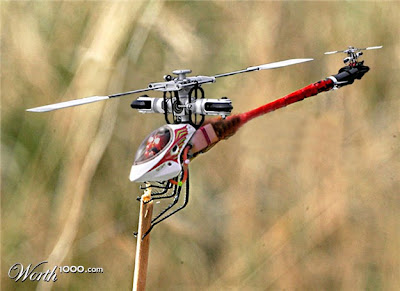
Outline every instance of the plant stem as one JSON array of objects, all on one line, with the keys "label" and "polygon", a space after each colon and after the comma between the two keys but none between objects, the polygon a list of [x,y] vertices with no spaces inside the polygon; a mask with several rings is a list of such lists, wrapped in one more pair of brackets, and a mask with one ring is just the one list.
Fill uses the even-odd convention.
[{"label": "plant stem", "polygon": [[140,291],[145,290],[146,282],[149,250],[150,234],[147,234],[145,238],[142,239],[143,236],[150,227],[153,209],[153,203],[154,202],[150,201],[151,197],[151,189],[149,186],[141,197],[140,209],[139,218],[139,225],[138,227],[137,242],[134,275],[133,282],[133,289],[131,290]]}]

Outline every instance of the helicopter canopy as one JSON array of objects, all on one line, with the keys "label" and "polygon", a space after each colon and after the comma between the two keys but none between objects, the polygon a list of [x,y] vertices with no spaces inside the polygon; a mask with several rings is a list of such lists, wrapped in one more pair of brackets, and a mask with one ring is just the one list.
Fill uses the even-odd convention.
[{"label": "helicopter canopy", "polygon": [[172,130],[167,126],[162,126],[156,130],[146,137],[139,147],[134,160],[134,165],[140,164],[151,160],[159,155],[164,149],[168,147],[172,140],[171,135],[172,137]]}]

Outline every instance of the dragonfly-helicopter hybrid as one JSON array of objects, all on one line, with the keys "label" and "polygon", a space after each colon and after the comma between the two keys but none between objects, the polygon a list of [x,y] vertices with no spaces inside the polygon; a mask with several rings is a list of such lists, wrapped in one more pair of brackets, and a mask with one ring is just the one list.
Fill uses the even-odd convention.
[{"label": "dragonfly-helicopter hybrid", "polygon": [[[144,236],[148,234],[154,226],[182,209],[187,205],[189,197],[189,162],[199,154],[207,151],[217,143],[235,134],[240,127],[250,120],[254,118],[317,94],[351,84],[357,79],[361,79],[369,70],[359,58],[362,54],[362,50],[378,49],[383,46],[377,46],[361,49],[351,47],[342,51],[332,51],[324,54],[346,53],[347,57],[343,60],[346,66],[341,68],[338,73],[303,88],[274,101],[242,114],[230,115],[233,108],[231,100],[225,97],[218,99],[207,99],[202,85],[215,82],[219,78],[244,73],[262,70],[279,68],[312,61],[311,58],[292,59],[250,67],[241,70],[209,76],[188,76],[192,70],[173,70],[174,77],[166,74],[163,82],[150,83],[147,88],[104,96],[94,96],[27,109],[31,112],[44,112],[140,93],[152,91],[160,91],[164,95],[159,98],[142,95],[131,103],[131,107],[142,113],[159,113],[165,116],[166,125],[162,126],[151,133],[143,140],[136,154],[129,177],[132,182],[145,182],[141,189],[152,187],[152,200],[173,198],[172,202],[152,219],[151,226]],[[185,191],[183,203],[174,209],[178,203],[183,187]],[[210,119],[204,119],[208,115],[220,116]]]}]

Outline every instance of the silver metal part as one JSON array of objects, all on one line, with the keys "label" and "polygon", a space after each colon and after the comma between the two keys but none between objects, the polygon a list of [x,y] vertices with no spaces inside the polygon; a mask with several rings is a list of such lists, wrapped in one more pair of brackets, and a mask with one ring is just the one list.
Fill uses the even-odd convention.
[{"label": "silver metal part", "polygon": [[174,70],[172,73],[178,76],[179,77],[177,77],[179,81],[181,81],[185,79],[186,79],[186,74],[188,74],[192,72],[190,69],[185,69],[181,70]]},{"label": "silver metal part", "polygon": [[333,76],[330,76],[326,79],[329,79],[333,81],[334,85],[332,89],[332,90],[336,90],[339,89],[338,83],[337,79]]},{"label": "silver metal part", "polygon": [[210,83],[214,83],[216,81],[215,78],[216,77],[202,76],[195,76],[193,77],[188,77],[187,79],[191,85],[199,84]]},{"label": "silver metal part", "polygon": [[147,87],[151,90],[167,92],[168,91],[179,91],[182,87],[183,86],[179,83],[174,82],[176,81],[169,81],[165,82],[151,83]]},{"label": "silver metal part", "polygon": [[192,111],[197,114],[216,116],[219,115],[223,117],[229,116],[233,107],[232,106],[232,102],[229,98],[226,98],[222,99],[198,99],[193,103],[189,105],[192,106]]},{"label": "silver metal part", "polygon": [[[145,102],[150,105],[146,108],[144,108],[136,109],[141,113],[164,113],[164,102],[163,98],[159,98],[147,97],[142,96],[142,97],[137,98],[136,101],[141,101]],[[170,101],[168,98],[167,103],[167,108],[168,112],[172,112],[172,106]]]},{"label": "silver metal part", "polygon": [[[174,109],[174,114],[181,117],[182,121],[183,120],[189,119],[189,113],[194,114],[208,115],[215,116],[219,115],[223,117],[230,115],[232,108],[232,100],[225,98],[221,99],[198,99],[193,102],[184,105],[180,105],[176,104],[174,99],[166,99],[167,107],[167,112],[171,114]],[[140,97],[135,100],[138,101],[142,101],[148,104],[148,108],[141,108],[137,110],[141,113],[160,113],[164,114],[165,107],[163,98],[144,97]]]},{"label": "silver metal part", "polygon": [[332,90],[336,90],[340,88],[342,86],[346,84],[348,84],[348,82],[347,81],[343,81],[339,82],[334,76],[330,76],[326,79],[329,79],[333,81],[334,85],[334,88],[333,86]]}]

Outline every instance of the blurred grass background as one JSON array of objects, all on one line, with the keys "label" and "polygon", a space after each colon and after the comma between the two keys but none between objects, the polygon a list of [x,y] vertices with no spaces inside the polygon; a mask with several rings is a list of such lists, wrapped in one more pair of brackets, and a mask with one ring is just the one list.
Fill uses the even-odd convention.
[{"label": "blurred grass background", "polygon": [[[314,57],[314,62],[277,70],[265,71],[222,79],[213,85],[203,85],[209,98],[227,96],[233,100],[236,113],[246,111],[337,72],[345,55],[324,56],[322,52],[343,49],[350,45],[359,47],[385,45],[383,50],[366,52],[364,58],[371,70],[363,79],[338,91],[332,91],[269,114],[248,124],[236,135],[195,160],[191,166],[191,199],[187,208],[152,231],[147,290],[400,290],[400,243],[399,154],[400,126],[399,110],[400,12],[399,2],[147,2],[1,1],[1,194],[1,289],[127,290],[131,288],[136,240],[132,234],[137,228],[139,186],[127,180],[137,146],[147,134],[164,123],[162,115],[142,115],[130,109],[130,102],[135,96],[43,114],[24,112],[27,108],[94,95],[103,95],[145,87],[175,69],[190,68],[194,74],[211,75],[289,58]],[[33,282],[16,283],[6,275],[13,263],[35,264],[49,259],[48,269],[57,264],[104,268],[104,274],[58,274],[58,281],[52,285]]]}]

